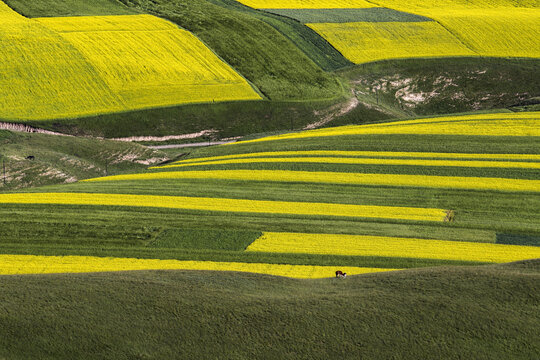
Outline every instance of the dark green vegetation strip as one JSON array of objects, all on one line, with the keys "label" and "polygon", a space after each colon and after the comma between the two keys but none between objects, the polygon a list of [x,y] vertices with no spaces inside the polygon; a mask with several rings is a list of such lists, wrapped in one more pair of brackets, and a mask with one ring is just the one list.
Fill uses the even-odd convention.
[{"label": "dark green vegetation strip", "polygon": [[496,243],[503,244],[521,245],[536,246],[540,246],[540,236],[522,235],[518,234],[514,234],[496,233]]},{"label": "dark green vegetation strip", "polygon": [[540,178],[540,169],[512,168],[451,167],[449,166],[424,166],[402,165],[364,165],[342,164],[333,164],[330,159],[328,163],[316,163],[312,164],[299,162],[295,163],[280,163],[279,161],[266,163],[225,164],[188,166],[184,167],[175,167],[155,169],[151,171],[157,172],[180,171],[237,170],[280,170],[320,172],[366,173],[367,174],[403,174],[412,175],[445,176],[482,177],[537,180]]},{"label": "dark green vegetation strip", "polygon": [[338,97],[342,92],[340,85],[334,76],[326,73],[319,67],[291,41],[273,27],[251,15],[213,4],[205,0],[120,0],[125,4],[138,10],[163,17],[194,33],[228,63],[256,85],[259,90],[270,99],[324,99]]},{"label": "dark green vegetation strip", "polygon": [[249,274],[193,271],[165,271],[93,274],[9,276],[0,277],[0,359],[102,359],[107,358],[182,359],[392,359],[459,359],[535,359],[540,350],[537,334],[540,323],[540,269],[537,261],[498,266],[428,269],[350,277],[344,280],[332,279],[306,281]]},{"label": "dark green vegetation strip", "polygon": [[27,17],[48,17],[71,16],[89,16],[112,15],[123,15],[138,14],[139,12],[124,5],[116,0],[64,0],[60,1],[52,0],[4,0],[2,1],[21,14]]},{"label": "dark green vegetation strip", "polygon": [[160,233],[148,246],[159,248],[186,249],[230,250],[243,251],[253,242],[262,235],[262,232],[251,231],[204,229],[169,229]]},{"label": "dark green vegetation strip", "polygon": [[303,23],[337,23],[360,22],[420,22],[433,21],[432,19],[422,16],[386,8],[375,8],[355,9],[265,9],[265,11],[297,20]]},{"label": "dark green vegetation strip", "polygon": [[279,31],[288,38],[320,67],[326,71],[330,71],[354,65],[348,60],[328,42],[316,32],[310,28],[292,19],[281,16],[264,11],[245,6],[234,0],[208,0],[213,3],[224,7],[233,10],[248,14],[269,24]]},{"label": "dark green vegetation strip", "polygon": [[[164,136],[174,134],[188,134],[210,129],[216,129],[216,138],[222,138],[295,129],[299,129],[321,118],[313,115],[315,110],[325,114],[325,109],[343,101],[341,100],[327,101],[286,102],[282,101],[255,101],[189,105],[152,109],[63,120],[33,121],[25,121],[28,125],[74,135],[89,135],[110,138],[136,136]],[[392,116],[379,110],[360,105],[349,114],[349,118],[365,119],[362,121],[376,121],[390,118]],[[210,138],[196,138],[195,142],[208,140]]]}]

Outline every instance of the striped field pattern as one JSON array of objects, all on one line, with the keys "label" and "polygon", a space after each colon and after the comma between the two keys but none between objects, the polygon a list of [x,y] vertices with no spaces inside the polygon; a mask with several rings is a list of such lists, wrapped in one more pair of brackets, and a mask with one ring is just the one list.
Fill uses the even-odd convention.
[{"label": "striped field pattern", "polygon": [[[146,270],[186,270],[209,271],[224,271],[245,272],[305,279],[326,278],[335,276],[336,267],[326,266],[290,265],[252,263],[197,261],[162,260],[154,259],[114,258],[107,258],[83,256],[43,256],[21,255],[0,255],[0,275],[46,274],[57,273],[79,273],[125,271]],[[352,267],[338,267],[351,275],[379,272],[391,271],[395,269]]]},{"label": "striped field pattern", "polygon": [[366,256],[402,257],[474,261],[501,263],[530,259],[540,258],[540,247],[467,242],[420,239],[373,236],[324,234],[274,233],[267,232],[248,247],[246,251],[290,253],[329,254],[337,255]]},{"label": "striped field pattern", "polygon": [[[266,181],[300,183],[317,183],[360,185],[381,186],[439,188],[520,192],[540,192],[540,180],[475,177],[423,175],[388,174],[341,173],[337,172],[296,171],[280,170],[208,170],[206,171],[189,171],[173,172],[175,171],[114,176],[84,180],[86,182],[144,180],[167,179],[206,179],[252,181]],[[0,203],[2,196],[0,194]]]},{"label": "striped field pattern", "polygon": [[261,138],[242,142],[243,143],[316,137],[381,134],[440,135],[488,136],[540,136],[540,112],[530,112],[528,113],[505,113],[453,116],[414,120],[409,120],[367,125],[355,125],[313,130]]}]

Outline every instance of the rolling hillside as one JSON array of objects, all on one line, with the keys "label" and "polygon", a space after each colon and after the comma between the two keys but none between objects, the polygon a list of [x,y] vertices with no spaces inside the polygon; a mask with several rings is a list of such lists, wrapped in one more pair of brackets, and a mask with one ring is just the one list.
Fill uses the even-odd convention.
[{"label": "rolling hillside", "polygon": [[[56,272],[59,267],[77,272],[93,269],[226,269],[303,277],[331,277],[337,266],[344,267],[350,274],[426,266],[517,261],[540,256],[538,223],[540,154],[538,150],[538,113],[503,113],[445,117],[323,129],[256,139],[201,150],[178,162],[151,168],[146,172],[97,178],[68,185],[31,189],[23,193],[5,193],[0,195],[4,225],[0,234],[3,255],[7,273],[36,268],[38,272]],[[124,258],[106,265],[100,259],[103,255]],[[135,258],[175,260],[180,262],[138,262]],[[57,258],[51,255],[90,256],[82,260]],[[245,241],[235,241],[239,233]]]}]

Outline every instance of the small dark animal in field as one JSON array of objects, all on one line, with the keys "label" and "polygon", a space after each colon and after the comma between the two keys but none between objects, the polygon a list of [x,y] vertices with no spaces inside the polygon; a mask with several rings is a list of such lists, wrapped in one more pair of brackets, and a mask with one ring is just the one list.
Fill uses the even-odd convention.
[{"label": "small dark animal in field", "polygon": [[30,155],[26,157],[26,160],[33,160],[31,161],[35,160],[35,156],[31,155]]},{"label": "small dark animal in field", "polygon": [[348,275],[347,274],[339,270],[334,274],[336,274],[336,278],[344,278]]}]

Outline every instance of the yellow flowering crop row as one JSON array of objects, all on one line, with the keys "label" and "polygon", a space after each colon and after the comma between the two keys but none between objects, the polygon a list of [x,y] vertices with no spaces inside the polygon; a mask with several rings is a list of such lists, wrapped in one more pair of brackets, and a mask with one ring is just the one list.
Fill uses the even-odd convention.
[{"label": "yellow flowering crop row", "polygon": [[167,165],[153,168],[168,168],[198,166],[233,164],[260,163],[313,163],[361,165],[403,165],[407,166],[464,167],[493,168],[519,168],[540,169],[540,163],[536,162],[515,162],[503,161],[457,160],[441,160],[419,159],[392,159],[370,158],[354,158],[332,157],[284,157],[280,158],[261,158],[233,159],[199,162],[184,163]]},{"label": "yellow flowering crop row", "polygon": [[492,262],[497,263],[540,258],[540,247],[467,242],[388,237],[353,235],[291,233],[270,233],[265,233],[248,247],[246,251],[287,253],[329,254],[340,255],[396,257],[435,259],[470,261]]},{"label": "yellow flowering crop row", "polygon": [[[354,125],[312,130],[266,137],[257,139],[234,143],[239,144],[267,141],[293,139],[319,137],[357,135],[386,134],[450,135],[493,136],[540,136],[540,112],[530,112],[528,113],[508,113],[486,114],[456,116],[400,121],[376,124],[362,125]],[[229,144],[223,146],[233,146]]]},{"label": "yellow flowering crop row", "polygon": [[401,0],[374,0],[373,2],[380,6],[385,6],[404,11],[415,12],[419,12],[436,9],[475,9],[505,8],[509,10],[516,7],[519,8],[536,8],[540,7],[538,0],[456,0],[409,0],[405,1]]},{"label": "yellow flowering crop row", "polygon": [[107,181],[147,180],[162,179],[206,179],[252,181],[265,181],[346,184],[382,186],[396,186],[461,189],[525,192],[540,192],[540,180],[509,179],[504,178],[470,177],[416,175],[348,173],[330,172],[293,171],[279,170],[213,170],[211,171],[186,171],[176,172],[172,171],[152,173],[120,175],[84,180],[90,182]]},{"label": "yellow flowering crop row", "polygon": [[[511,161],[520,160],[540,161],[540,154],[486,154],[464,153],[445,153],[423,152],[400,152],[378,151],[339,151],[313,150],[311,151],[286,151],[264,152],[259,152],[218,156],[197,158],[182,160],[174,162],[172,164],[181,164],[231,159],[246,158],[272,157],[291,156],[322,156],[353,157],[367,157],[382,158],[386,157],[397,158],[424,158],[428,159],[433,158],[458,159],[480,159],[507,160]],[[160,168],[159,166],[152,168]]]},{"label": "yellow flowering crop row", "polygon": [[321,35],[348,59],[356,64],[387,59],[422,57],[467,56],[471,56],[475,54],[461,42],[451,33],[437,22],[429,21],[425,22],[366,22],[344,23],[316,23],[307,25]]},{"label": "yellow flowering crop row", "polygon": [[446,211],[439,209],[380,206],[321,203],[272,201],[234,199],[168,196],[135,195],[113,194],[69,193],[23,193],[21,194],[0,194],[0,203],[21,204],[43,204],[76,205],[132,206],[214,211],[254,213],[290,214],[318,216],[358,217],[426,221],[443,221],[446,215]]},{"label": "yellow flowering crop row", "polygon": [[298,265],[288,265],[257,263],[222,262],[202,261],[191,261],[121,258],[106,258],[82,256],[42,256],[20,255],[0,255],[0,275],[33,274],[68,273],[106,272],[142,270],[188,270],[211,271],[224,271],[245,272],[306,279],[324,278],[333,277],[337,269],[344,271],[351,275],[397,270],[391,269],[352,267],[314,266]]},{"label": "yellow flowering crop row", "polygon": [[342,8],[346,9],[349,8],[368,8],[377,6],[370,2],[363,0],[239,0],[242,4],[259,9],[319,9]]},{"label": "yellow flowering crop row", "polygon": [[256,99],[261,98],[242,77],[224,63],[193,35],[164,20],[149,15],[107,16],[63,18],[29,19],[22,17],[0,1],[0,88],[0,118],[34,120],[71,117],[193,102]]}]

